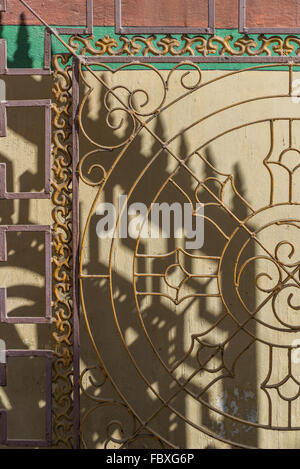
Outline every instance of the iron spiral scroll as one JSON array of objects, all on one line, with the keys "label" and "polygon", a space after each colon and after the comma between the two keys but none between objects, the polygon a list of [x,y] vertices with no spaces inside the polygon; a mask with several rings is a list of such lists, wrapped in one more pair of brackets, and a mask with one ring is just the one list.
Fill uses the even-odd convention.
[{"label": "iron spiral scroll", "polygon": [[[297,432],[300,428],[298,417],[300,382],[295,358],[299,347],[299,230],[298,151],[295,134],[299,119],[295,107],[289,115],[283,105],[276,116],[270,103],[291,101],[291,85],[296,65],[287,65],[287,90],[283,93],[254,96],[228,103],[190,122],[183,122],[180,131],[168,133],[168,128],[161,129],[163,116],[189,99],[198,107],[202,96],[220,82],[233,80],[250,73],[280,66],[265,65],[227,73],[207,80],[198,65],[186,62],[178,64],[169,72],[163,72],[152,65],[135,62],[114,68],[91,58],[78,66],[79,78],[85,90],[78,104],[78,119],[83,141],[88,141],[89,150],[82,153],[79,165],[80,187],[87,187],[92,200],[82,238],[79,270],[81,303],[88,333],[99,364],[84,369],[81,381],[82,393],[95,403],[84,415],[81,428],[83,443],[85,425],[93,413],[111,407],[113,415],[124,414],[125,423],[118,417],[105,417],[106,434],[102,438],[105,447],[131,447],[139,444],[174,448],[188,445],[188,428],[202,436],[202,446],[257,447],[261,432]],[[127,194],[128,204],[147,191],[148,217],[153,203],[168,197],[192,204],[203,203],[205,210],[204,218],[209,245],[198,252],[185,250],[184,245],[169,244],[160,250],[146,246],[141,236],[129,242],[114,238],[96,245],[106,253],[107,262],[87,261],[96,220],[95,213],[99,201],[115,200],[113,186],[126,173],[127,183],[120,189]],[[224,138],[263,126],[269,146],[259,164],[264,175],[266,200],[259,206],[248,199],[235,167],[232,172],[225,171],[222,159],[211,154],[214,144]],[[97,85],[101,90],[102,131],[89,135],[87,105]],[[124,72],[135,68],[151,73],[157,82],[155,96],[143,87],[143,80],[132,90]],[[218,124],[207,137],[199,131],[199,142],[191,148],[183,145],[191,129],[213,121],[218,118]],[[263,101],[266,111],[255,120],[239,112],[241,108],[258,109]],[[144,160],[137,150],[145,134],[152,142],[151,151]],[[278,175],[274,168],[285,174],[286,191],[278,192]],[[173,356],[179,330],[181,335],[181,355]],[[279,153],[277,133],[281,133],[280,126],[287,132]],[[186,324],[197,324],[197,329],[189,330],[182,317],[193,316]],[[104,140],[117,132],[119,136],[112,144]],[[244,400],[244,409],[236,408],[237,399]],[[111,386],[112,397],[107,397],[106,386]],[[121,254],[124,244],[127,249],[124,262]],[[214,244],[209,240],[212,232],[218,241]],[[229,125],[229,112],[233,117],[234,125]],[[163,176],[150,177],[151,170]],[[279,423],[277,412],[285,413]],[[125,267],[128,273],[126,280],[122,276]],[[207,310],[214,301],[214,311]],[[96,378],[97,372],[101,374],[100,382]],[[93,304],[90,296],[98,298]],[[278,372],[279,361],[284,364]]]}]

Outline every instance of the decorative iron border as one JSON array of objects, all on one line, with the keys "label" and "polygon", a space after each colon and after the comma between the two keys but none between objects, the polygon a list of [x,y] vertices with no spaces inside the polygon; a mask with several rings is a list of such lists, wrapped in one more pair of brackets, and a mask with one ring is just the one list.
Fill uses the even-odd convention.
[{"label": "decorative iron border", "polygon": [[251,28],[247,27],[246,22],[247,0],[239,0],[239,32],[247,34],[300,34],[300,27],[290,28],[289,27],[283,28]]},{"label": "decorative iron border", "polygon": [[73,354],[74,344],[72,271],[73,255],[72,173],[72,148],[71,144],[72,128],[72,80],[71,73],[72,67],[69,63],[71,54],[60,54],[53,57],[53,142],[52,165],[52,200],[54,207],[52,212],[53,224],[53,315],[54,362],[53,383],[54,387],[53,398],[53,419],[54,447],[71,449],[78,446],[79,402],[74,403],[78,398],[78,392],[74,392],[76,377],[74,377],[74,360],[78,358]]},{"label": "decorative iron border", "polygon": [[161,38],[154,35],[148,37],[138,36],[129,37],[123,36],[117,39],[109,36],[101,37],[96,41],[91,37],[72,36],[67,43],[76,53],[86,56],[115,58],[117,62],[124,63],[136,60],[149,62],[174,63],[187,59],[191,61],[206,63],[286,63],[290,61],[299,62],[300,52],[300,36],[288,36],[284,37],[274,36],[268,38],[263,35],[256,38],[252,38],[246,35],[235,38],[232,34],[224,37],[215,35],[211,37],[182,35],[180,38],[169,35]]},{"label": "decorative iron border", "polygon": [[138,33],[153,34],[160,33],[165,34],[169,33],[196,34],[201,33],[210,34],[214,34],[215,28],[215,0],[208,0],[208,26],[203,28],[191,27],[163,26],[159,27],[151,26],[122,26],[122,0],[115,0],[115,32],[118,34],[134,34]]}]

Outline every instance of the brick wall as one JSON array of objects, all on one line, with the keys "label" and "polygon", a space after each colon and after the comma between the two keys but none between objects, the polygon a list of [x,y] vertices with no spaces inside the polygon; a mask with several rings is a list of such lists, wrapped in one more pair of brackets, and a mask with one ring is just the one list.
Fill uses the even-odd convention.
[{"label": "brick wall", "polygon": [[[207,25],[207,0],[122,0],[124,7],[124,21],[130,25],[159,25],[159,24],[184,26]],[[247,27],[280,27],[300,25],[300,0],[247,0]],[[85,23],[85,0],[67,0],[63,2],[56,0],[28,0],[29,4],[50,24],[67,25],[81,25]],[[238,0],[215,0],[216,8],[216,28],[238,28]],[[26,10],[18,0],[7,0],[7,12],[2,14],[2,24],[19,24],[21,15],[25,12],[26,24],[30,25],[39,24],[39,21]],[[94,19],[95,25],[104,26],[114,25],[114,0],[94,0]],[[188,5],[188,10],[183,4]]]}]

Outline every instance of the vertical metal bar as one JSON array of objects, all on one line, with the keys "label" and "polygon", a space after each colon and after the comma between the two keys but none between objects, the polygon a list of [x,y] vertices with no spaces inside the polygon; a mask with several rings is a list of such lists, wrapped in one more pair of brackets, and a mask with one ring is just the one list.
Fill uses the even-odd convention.
[{"label": "vertical metal bar", "polygon": [[0,11],[6,11],[7,9],[7,4],[6,0],[0,0]]},{"label": "vertical metal bar", "polygon": [[[6,163],[0,163],[0,199],[5,199],[6,195],[7,188],[6,185]],[[0,261],[2,261],[2,246],[3,246],[1,237],[3,232],[1,230],[0,232]],[[1,117],[0,120],[1,122]],[[0,127],[1,129],[1,124]]]},{"label": "vertical metal bar", "polygon": [[0,321],[1,323],[5,323],[6,321],[7,303],[7,292],[6,288],[2,288],[1,286],[0,291]]},{"label": "vertical metal bar", "polygon": [[0,363],[0,386],[3,387],[7,386],[7,367],[6,363]]},{"label": "vertical metal bar", "polygon": [[7,428],[7,413],[4,409],[3,411],[0,411],[0,443],[4,445],[6,444]]},{"label": "vertical metal bar", "polygon": [[292,97],[293,91],[293,80],[294,72],[294,68],[293,64],[289,64],[289,96]]},{"label": "vertical metal bar", "polygon": [[246,0],[239,0],[239,32],[243,33],[246,32],[247,32],[246,23]]},{"label": "vertical metal bar", "polygon": [[52,277],[51,272],[52,268],[51,261],[51,251],[52,253],[51,244],[51,233],[50,229],[45,232],[45,318],[51,322],[52,316],[52,310],[51,306],[52,302]]},{"label": "vertical metal bar", "polygon": [[0,137],[6,137],[7,133],[7,118],[6,103],[4,102],[0,102]]},{"label": "vertical metal bar", "polygon": [[73,264],[72,296],[73,300],[73,358],[74,380],[74,401],[73,405],[74,413],[73,417],[74,427],[74,436],[75,448],[80,448],[80,402],[79,381],[80,377],[79,360],[79,349],[80,345],[79,330],[79,192],[78,164],[79,162],[79,125],[78,121],[79,101],[79,60],[73,56],[72,77],[72,95],[73,99],[72,108],[72,134],[73,138],[72,159],[72,234],[73,244],[72,248]]},{"label": "vertical metal bar", "polygon": [[[7,262],[7,242],[6,231],[4,226],[1,226],[0,235],[0,262]],[[5,173],[6,175],[6,170]],[[6,179],[5,182],[6,184]]]},{"label": "vertical metal bar", "polygon": [[87,0],[87,28],[86,33],[89,34],[93,34],[93,0]]},{"label": "vertical metal bar", "polygon": [[52,117],[51,112],[51,105],[50,103],[45,105],[45,161],[45,193],[50,195],[51,187],[51,132],[51,121]]},{"label": "vertical metal bar", "polygon": [[214,34],[215,30],[215,0],[209,0],[208,7],[208,26],[210,34]]},{"label": "vertical metal bar", "polygon": [[49,447],[50,446],[52,445],[52,353],[46,356],[46,410],[45,435],[45,439]]},{"label": "vertical metal bar", "polygon": [[44,68],[45,70],[49,70],[51,67],[51,32],[47,29],[45,29],[44,44]]},{"label": "vertical metal bar", "polygon": [[5,39],[0,39],[0,74],[5,74],[7,71],[7,43]]},{"label": "vertical metal bar", "polygon": [[116,33],[121,33],[121,11],[122,9],[121,0],[115,0],[115,29]]}]

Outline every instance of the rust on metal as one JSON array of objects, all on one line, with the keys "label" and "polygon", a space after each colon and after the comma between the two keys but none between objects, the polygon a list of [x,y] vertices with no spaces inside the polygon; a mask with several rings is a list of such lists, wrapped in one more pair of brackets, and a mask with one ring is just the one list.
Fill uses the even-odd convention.
[{"label": "rust on metal", "polygon": [[53,397],[53,439],[55,447],[70,449],[75,446],[74,442],[77,437],[73,424],[73,385],[72,380],[74,361],[72,341],[73,337],[73,308],[72,303],[73,299],[72,278],[72,236],[73,232],[72,221],[72,154],[71,150],[72,120],[72,80],[71,75],[72,65],[68,65],[70,54],[61,54],[53,57],[53,142],[52,165],[52,199],[54,206],[52,213],[53,221],[53,327],[54,353],[55,359],[54,366],[53,381],[56,391]]}]

